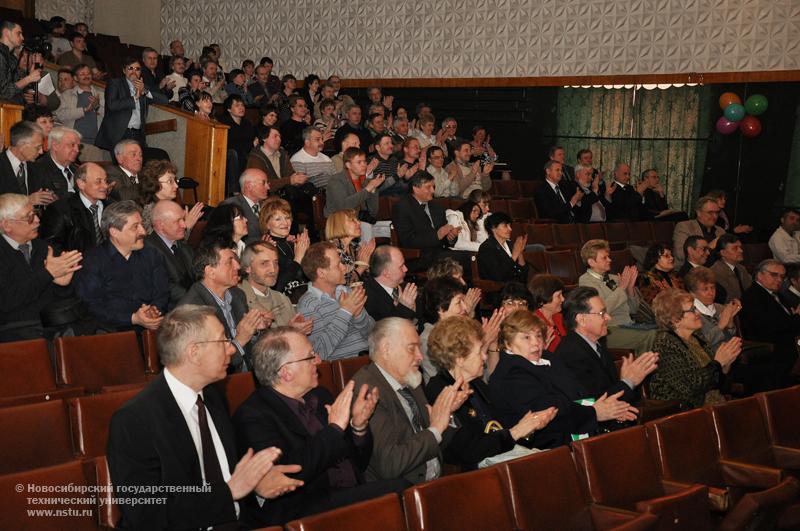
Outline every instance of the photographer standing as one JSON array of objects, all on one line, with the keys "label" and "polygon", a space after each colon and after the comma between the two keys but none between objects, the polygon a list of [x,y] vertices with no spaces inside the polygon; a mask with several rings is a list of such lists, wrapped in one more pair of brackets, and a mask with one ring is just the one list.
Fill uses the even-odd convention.
[{"label": "photographer standing", "polygon": [[41,78],[41,70],[30,65],[28,74],[23,77],[23,72],[19,71],[17,58],[13,55],[12,51],[22,45],[24,37],[20,25],[9,21],[2,21],[0,25],[0,100],[7,100],[23,104],[23,98],[22,94],[27,85],[38,82]]}]

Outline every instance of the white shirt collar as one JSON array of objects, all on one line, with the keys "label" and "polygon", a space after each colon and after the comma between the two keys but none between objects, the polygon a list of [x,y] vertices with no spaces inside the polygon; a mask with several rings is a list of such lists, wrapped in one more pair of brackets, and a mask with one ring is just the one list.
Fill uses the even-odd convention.
[{"label": "white shirt collar", "polygon": [[708,306],[701,302],[699,299],[695,298],[694,301],[694,306],[700,313],[709,317],[714,317],[717,312],[716,308],[713,302],[710,306]]},{"label": "white shirt collar", "polygon": [[393,291],[393,288],[390,288],[384,285],[377,279],[375,279],[376,283],[382,288],[391,296]]},{"label": "white shirt collar", "polygon": [[249,199],[246,195],[242,194],[242,196],[250,207],[252,209],[255,204],[255,202]]},{"label": "white shirt collar", "polygon": [[397,392],[405,386],[399,382],[391,375],[381,367],[379,363],[375,362],[376,366],[381,373],[389,384],[392,389]]},{"label": "white shirt collar", "polygon": [[[534,365],[537,366],[550,366],[551,364],[549,360],[542,358],[541,358],[537,361],[531,360],[523,356],[519,356]],[[505,349],[505,353],[512,356],[517,356],[517,355]]]},{"label": "white shirt collar", "polygon": [[626,189],[624,188],[628,185],[622,183],[615,179],[614,182],[622,189]]},{"label": "white shirt collar", "polygon": [[14,250],[19,250],[20,243],[12,239],[5,234],[2,234],[2,236],[7,242]]},{"label": "white shirt collar", "polygon": [[15,175],[19,171],[19,167],[22,162],[14,155],[10,149],[6,149],[5,153],[10,161]]},{"label": "white shirt collar", "polygon": [[[87,209],[91,209],[92,203],[87,197],[82,194],[84,193],[79,192],[78,195],[81,201]],[[98,215],[100,215],[99,212],[102,211],[103,205],[102,206],[102,201],[97,201],[96,203],[99,207],[98,211]]]},{"label": "white shirt collar", "polygon": [[591,346],[597,355],[600,356],[597,342],[591,340],[576,330],[576,334],[578,335]]},{"label": "white shirt collar", "polygon": [[789,285],[788,290],[792,293],[798,296],[800,296],[800,291],[797,290],[793,285]]},{"label": "white shirt collar", "polygon": [[196,405],[198,393],[202,398],[203,394],[202,391],[197,392],[182,382],[176,377],[165,367],[164,374],[166,382],[180,409],[185,415],[191,412]]}]

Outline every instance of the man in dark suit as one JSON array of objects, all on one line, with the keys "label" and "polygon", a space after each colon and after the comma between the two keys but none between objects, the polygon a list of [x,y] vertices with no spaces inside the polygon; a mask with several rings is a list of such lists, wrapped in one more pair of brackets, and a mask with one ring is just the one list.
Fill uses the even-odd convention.
[{"label": "man in dark suit", "polygon": [[48,136],[49,148],[48,153],[41,157],[35,164],[35,171],[41,185],[55,193],[59,199],[66,198],[68,194],[76,191],[74,177],[78,169],[75,163],[80,151],[81,136],[77,130],[64,127],[55,127]]},{"label": "man in dark suit", "polygon": [[681,279],[692,269],[699,266],[705,266],[710,255],[710,249],[707,240],[701,236],[694,235],[687,237],[683,245],[684,254],[686,260],[677,273]]},{"label": "man in dark suit", "polygon": [[193,250],[184,240],[186,229],[185,221],[186,213],[177,203],[167,200],[157,202],[151,213],[153,232],[144,238],[144,246],[153,248],[164,257],[166,270],[169,278],[169,301],[167,305],[167,311],[172,310],[177,304],[194,282],[193,265],[194,254]]},{"label": "man in dark suit", "polygon": [[0,300],[4,301],[0,309],[0,342],[44,338],[44,327],[41,317],[42,310],[55,301],[71,292],[68,287],[76,270],[80,269],[81,253],[77,251],[67,252],[55,257],[44,241],[38,238],[39,221],[26,195],[19,194],[1,194],[0,199],[0,269],[3,273],[0,277]]},{"label": "man in dark suit", "polygon": [[10,128],[10,146],[0,156],[0,194],[11,193],[29,195],[34,205],[48,205],[58,198],[51,190],[44,189],[33,164],[37,157],[41,155],[44,138],[42,129],[36,124],[31,122],[19,122]]},{"label": "man in dark suit", "polygon": [[435,186],[433,176],[427,172],[419,171],[409,181],[411,193],[402,197],[393,207],[392,220],[398,239],[400,247],[422,250],[421,256],[409,264],[409,271],[423,271],[442,257],[449,256],[460,262],[465,271],[470,271],[469,256],[465,253],[449,250],[456,242],[459,228],[448,225],[443,207],[432,202]]},{"label": "man in dark suit", "polygon": [[159,54],[155,49],[148,47],[142,51],[142,79],[146,87],[152,95],[156,103],[167,104],[173,96],[173,90],[175,86],[175,80],[165,77],[164,66],[159,64]]},{"label": "man in dark suit", "polygon": [[270,188],[266,173],[261,170],[254,168],[244,170],[239,179],[240,193],[226,199],[220,204],[235,204],[247,219],[248,231],[245,241],[247,244],[261,240],[261,233],[259,220],[260,204],[263,200],[267,198]]},{"label": "man in dark suit", "polygon": [[441,438],[449,439],[450,417],[468,397],[468,386],[460,378],[441,393],[428,412],[428,404],[421,386],[422,378],[419,368],[422,359],[417,332],[411,322],[401,318],[391,317],[377,323],[371,337],[370,364],[359,370],[353,378],[357,390],[365,384],[379,392],[380,399],[369,424],[374,441],[372,454],[365,474],[367,481],[402,478],[414,484],[436,479],[441,473]]},{"label": "man in dark suit", "polygon": [[193,304],[206,305],[214,308],[218,319],[224,325],[227,337],[231,338],[237,350],[230,363],[229,372],[241,372],[249,370],[250,362],[251,340],[255,338],[258,332],[267,328],[267,318],[262,311],[255,309],[249,311],[244,292],[237,286],[239,279],[239,263],[234,249],[225,247],[223,243],[216,241],[200,247],[196,252],[193,267],[196,280],[177,305]]},{"label": "man in dark suit", "polygon": [[792,263],[786,265],[786,280],[779,292],[779,296],[784,306],[789,309],[794,309],[800,306],[800,263]]},{"label": "man in dark suit", "polygon": [[77,250],[84,253],[103,241],[100,225],[104,209],[108,204],[107,199],[109,188],[105,171],[99,165],[92,163],[84,163],[76,173],[74,182],[78,192],[57,201],[47,208],[42,220],[41,237],[52,246],[56,254],[69,250]]},{"label": "man in dark suit", "polygon": [[408,483],[401,480],[364,483],[363,474],[370,460],[373,444],[369,423],[378,401],[378,392],[364,384],[357,390],[350,381],[335,401],[328,390],[319,386],[317,367],[319,359],[305,335],[293,327],[280,327],[270,331],[260,339],[254,350],[255,374],[261,386],[239,407],[233,419],[241,454],[251,447],[254,451],[273,446],[283,451],[280,462],[301,465],[302,471],[294,476],[305,484],[295,492],[264,505],[249,504],[246,509],[253,514],[253,524],[262,526],[283,524],[291,520],[371,498],[390,492],[400,492]]},{"label": "man in dark suit", "polygon": [[95,143],[96,146],[110,151],[119,141],[127,138],[135,140],[142,146],[146,145],[144,130],[150,100],[154,100],[154,96],[145,85],[141,77],[141,63],[136,59],[128,57],[123,60],[123,77],[109,80],[105,90],[105,115],[100,127]]},{"label": "man in dark suit", "polygon": [[604,222],[608,220],[608,212],[611,207],[611,200],[616,187],[613,183],[607,188],[599,173],[593,176],[593,168],[579,164],[574,167],[575,177],[575,186],[584,194],[574,210],[576,222],[581,223]]},{"label": "man in dark suit", "polygon": [[108,168],[107,173],[109,182],[113,187],[110,193],[115,200],[124,200],[128,199],[138,201],[142,195],[139,184],[139,176],[143,163],[143,150],[137,141],[129,139],[119,141],[114,147],[113,154],[118,165]]},{"label": "man in dark suit", "polygon": [[[560,342],[555,353],[564,363],[581,385],[595,399],[604,394],[611,395],[623,391],[620,400],[633,404],[638,400],[637,388],[651,372],[657,368],[658,354],[653,352],[646,352],[634,359],[633,355],[624,358],[619,373],[602,339],[607,333],[608,316],[599,314],[605,310],[605,304],[596,289],[588,287],[578,287],[571,291],[565,300],[563,312],[565,324],[570,331]],[[608,423],[610,428],[623,427],[620,423],[615,421]]]},{"label": "man in dark suit", "polygon": [[640,178],[639,185],[644,184],[644,189],[641,193],[644,201],[642,212],[646,219],[652,219],[656,218],[661,221],[673,221],[678,222],[687,220],[689,216],[684,212],[674,211],[670,209],[666,199],[664,187],[660,184],[660,179],[656,170],[652,168],[642,171]]},{"label": "man in dark suit", "polygon": [[416,308],[417,288],[415,284],[410,283],[403,287],[402,285],[407,269],[403,255],[398,248],[388,245],[382,245],[374,250],[370,258],[370,268],[371,276],[365,279],[364,287],[367,298],[365,308],[369,314],[376,322],[387,317],[401,317],[412,321],[417,317]]},{"label": "man in dark suit", "polygon": [[612,205],[610,219],[612,221],[637,221],[649,219],[644,209],[644,200],[642,196],[648,184],[643,181],[639,182],[635,187],[631,184],[631,176],[630,167],[626,164],[622,163],[618,163],[615,168],[614,175],[614,182],[616,188],[612,196]]},{"label": "man in dark suit", "polygon": [[539,217],[552,219],[559,223],[576,223],[576,207],[583,197],[583,192],[575,186],[562,182],[562,166],[558,161],[550,160],[544,165],[545,179],[545,185],[537,187],[534,193],[534,199]]},{"label": "man in dark suit", "polygon": [[566,164],[564,159],[566,158],[564,148],[561,146],[551,146],[548,153],[548,159],[558,162],[562,165],[562,174],[565,184],[575,184],[576,180],[575,168]]},{"label": "man in dark suit", "polygon": [[[283,472],[297,472],[299,467],[272,467],[281,452],[275,448],[267,448],[256,453],[248,450],[242,459],[237,460],[235,436],[221,391],[211,384],[225,378],[227,366],[235,350],[211,308],[189,305],[173,310],[166,318],[159,332],[160,358],[166,368],[146,388],[113,415],[110,425],[107,452],[111,480],[116,489],[121,515],[120,526],[129,529],[154,529],[195,528],[236,529],[240,503],[254,491],[264,498],[273,498],[296,488],[301,482],[286,477]],[[153,493],[155,487],[165,487],[164,493]],[[145,486],[151,490],[137,492],[135,488]]]}]

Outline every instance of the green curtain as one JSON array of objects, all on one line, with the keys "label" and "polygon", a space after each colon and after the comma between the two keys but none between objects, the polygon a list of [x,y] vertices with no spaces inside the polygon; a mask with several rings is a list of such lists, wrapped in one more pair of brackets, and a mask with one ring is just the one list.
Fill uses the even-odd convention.
[{"label": "green curtain", "polygon": [[564,146],[570,164],[575,164],[574,155],[582,148],[592,149],[595,167],[605,172],[606,179],[610,179],[615,163],[622,162],[629,164],[634,179],[646,168],[655,168],[661,177],[670,207],[688,211],[700,188],[709,133],[708,98],[710,93],[705,87],[684,87],[645,89],[561,88],[558,97],[556,144]]}]

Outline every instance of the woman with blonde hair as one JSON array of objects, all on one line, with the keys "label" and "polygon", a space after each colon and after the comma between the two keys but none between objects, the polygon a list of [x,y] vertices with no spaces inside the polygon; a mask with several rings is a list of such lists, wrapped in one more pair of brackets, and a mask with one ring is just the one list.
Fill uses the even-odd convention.
[{"label": "woman with blonde hair", "polygon": [[376,244],[374,239],[364,244],[360,243],[361,231],[361,224],[354,209],[343,209],[332,213],[327,219],[325,229],[325,236],[327,240],[336,245],[341,261],[348,269],[345,275],[345,284],[349,285],[354,282],[360,281],[362,275],[369,267],[369,261]]},{"label": "woman with blonde hair", "polygon": [[269,197],[262,204],[259,215],[259,223],[263,240],[272,243],[278,249],[279,265],[279,273],[274,289],[289,295],[298,287],[307,283],[307,279],[302,271],[301,262],[310,244],[308,234],[306,230],[298,235],[290,235],[292,220],[291,205],[284,199],[277,197]]}]

